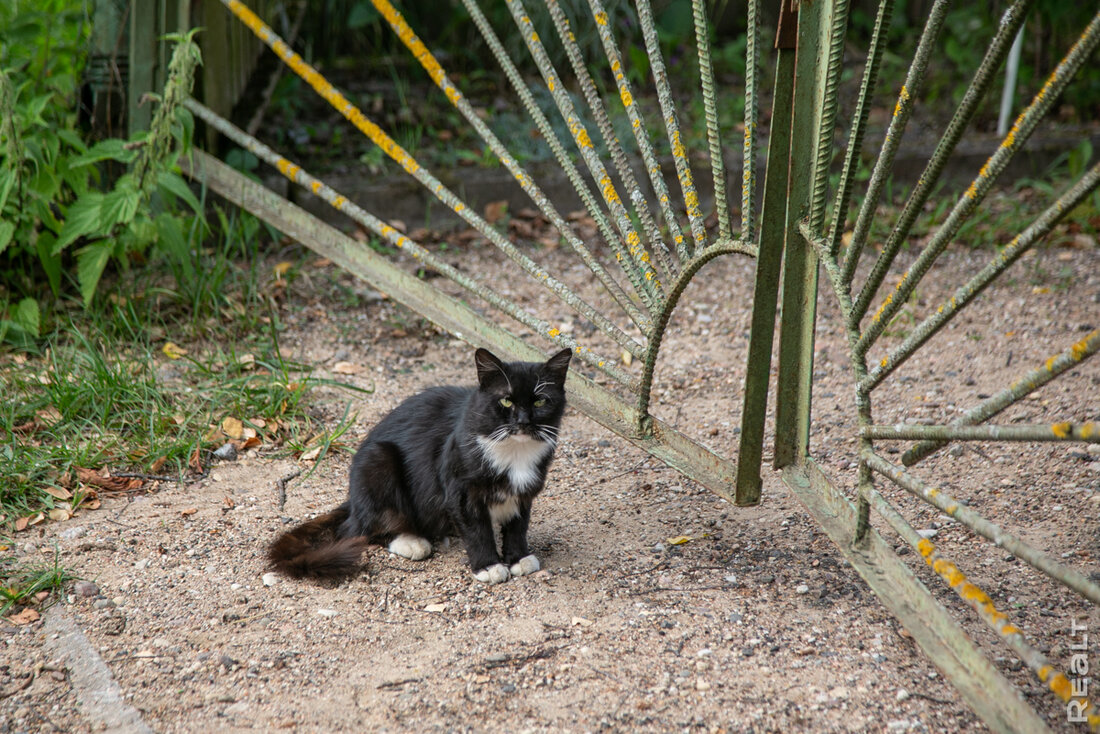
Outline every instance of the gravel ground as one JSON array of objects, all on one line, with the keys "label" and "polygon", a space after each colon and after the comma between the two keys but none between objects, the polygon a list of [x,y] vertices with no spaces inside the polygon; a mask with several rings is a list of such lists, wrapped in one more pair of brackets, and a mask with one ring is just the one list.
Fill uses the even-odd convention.
[{"label": "gravel ground", "polygon": [[[427,562],[411,562],[371,547],[362,575],[336,587],[265,576],[264,547],[282,529],[343,500],[350,454],[341,452],[317,465],[254,448],[192,483],[151,485],[147,493],[107,499],[100,509],[18,535],[19,552],[30,557],[60,551],[63,562],[91,583],[75,587],[50,614],[69,614],[116,678],[124,698],[154,731],[778,731],[981,731],[982,725],[769,469],[760,507],[735,508],[571,410],[547,487],[535,504],[529,539],[545,570],[492,588],[473,580],[459,544],[439,547]],[[944,421],[1100,326],[1100,250],[1093,244],[1028,257],[884,386],[874,405],[879,422]],[[363,367],[360,373],[333,376],[375,390],[366,397],[324,388],[318,395],[318,417],[335,424],[349,401],[359,417],[345,440],[352,448],[378,418],[412,392],[429,385],[473,381],[471,349],[420,325],[415,317],[328,267],[312,267],[296,284],[283,349],[329,374],[338,361]],[[1100,569],[1100,457],[1079,447],[979,444],[940,453],[919,470],[1029,541],[1087,573]],[[753,264],[732,257],[707,266],[675,314],[656,380],[654,413],[729,456],[736,451]],[[937,543],[1024,628],[1036,645],[1067,665],[1073,618],[1100,632],[1098,611],[933,511],[883,487],[918,528],[937,532]],[[81,692],[39,623],[0,627],[0,731],[83,731],[97,728],[76,702]],[[830,296],[821,296],[812,452],[835,481],[848,488],[854,475],[854,417],[845,343]],[[1100,363],[1093,361],[1001,417],[997,422],[1100,419]],[[1056,731],[1074,731],[1050,695],[968,614],[957,617]],[[934,271],[909,307],[919,317],[990,256],[988,252],[955,252]],[[562,314],[562,325],[585,332],[540,293],[513,278],[497,279],[539,315]],[[461,266],[480,274],[509,273],[496,254],[475,245]],[[926,569],[911,564],[937,596],[954,611],[962,606]],[[362,294],[355,305],[333,306],[335,290]],[[1100,634],[1092,634],[1088,655],[1100,666]],[[565,263],[564,253],[546,251],[549,261]]]}]

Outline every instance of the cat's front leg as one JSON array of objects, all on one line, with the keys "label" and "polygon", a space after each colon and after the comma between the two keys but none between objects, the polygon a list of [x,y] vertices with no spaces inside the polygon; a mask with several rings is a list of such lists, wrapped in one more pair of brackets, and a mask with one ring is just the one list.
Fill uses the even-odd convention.
[{"label": "cat's front leg", "polygon": [[508,566],[502,563],[496,547],[491,518],[488,509],[483,503],[472,502],[466,494],[459,500],[452,503],[452,512],[466,548],[469,564],[476,579],[484,583],[497,584],[506,581],[511,577]]},{"label": "cat's front leg", "polygon": [[509,566],[510,574],[517,577],[531,574],[541,569],[540,561],[529,550],[527,540],[531,504],[529,500],[521,500],[518,504],[518,513],[502,525],[502,547],[504,562]]}]

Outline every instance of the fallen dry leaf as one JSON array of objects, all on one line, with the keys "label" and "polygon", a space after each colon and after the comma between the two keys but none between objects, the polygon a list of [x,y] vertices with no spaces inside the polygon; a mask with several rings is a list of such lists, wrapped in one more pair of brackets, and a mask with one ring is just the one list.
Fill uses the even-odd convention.
[{"label": "fallen dry leaf", "polygon": [[256,360],[254,355],[250,353],[246,353],[237,357],[236,363],[239,367],[247,369],[255,366]]},{"label": "fallen dry leaf", "polygon": [[595,623],[593,621],[579,616],[574,616],[571,620],[571,626],[582,626],[586,627],[591,626]]},{"label": "fallen dry leaf", "polygon": [[231,416],[227,416],[220,424],[221,430],[229,437],[235,439],[241,439],[243,434],[243,424],[241,420]]},{"label": "fallen dry leaf", "polygon": [[255,435],[249,437],[245,439],[239,448],[239,450],[245,450],[253,448],[257,446],[262,445],[262,439]]},{"label": "fallen dry leaf", "polygon": [[190,507],[180,511],[181,516],[188,517],[197,513],[198,509],[195,507]]},{"label": "fallen dry leaf", "polygon": [[695,539],[690,536],[681,535],[681,536],[672,537],[667,539],[666,542],[671,545],[677,545],[684,544]]},{"label": "fallen dry leaf", "polygon": [[66,521],[72,517],[72,512],[66,507],[58,507],[50,510],[48,515],[51,520],[57,522],[62,522]]},{"label": "fallen dry leaf", "polygon": [[78,479],[85,484],[112,492],[126,492],[138,490],[142,487],[142,481],[137,478],[111,477],[102,474],[96,470],[78,467],[76,470]]},{"label": "fallen dry leaf", "polygon": [[21,517],[16,519],[15,524],[15,529],[17,532],[25,530],[28,527],[30,518],[28,517]]},{"label": "fallen dry leaf", "polygon": [[48,494],[60,500],[66,500],[71,498],[72,496],[71,492],[63,488],[55,486],[48,485],[41,488],[42,490]]},{"label": "fallen dry leaf", "polygon": [[441,612],[445,611],[448,606],[448,603],[430,603],[423,609],[428,612]]},{"label": "fallen dry leaf", "polygon": [[485,207],[484,212],[484,217],[489,224],[494,224],[502,218],[506,214],[508,206],[507,200],[501,200],[488,203]]},{"label": "fallen dry leaf", "polygon": [[273,271],[277,279],[282,279],[293,265],[293,263],[289,261],[281,261],[273,267]]},{"label": "fallen dry leaf", "polygon": [[350,362],[342,361],[336,363],[333,367],[332,371],[337,374],[348,374],[346,375],[356,374],[362,370],[362,367]]},{"label": "fallen dry leaf", "polygon": [[300,456],[300,460],[305,461],[311,461],[316,460],[322,450],[322,446],[318,446],[305,452]]},{"label": "fallen dry leaf", "polygon": [[162,351],[170,360],[177,360],[188,354],[188,350],[183,348],[170,341],[164,344]]},{"label": "fallen dry leaf", "polygon": [[34,622],[40,619],[40,613],[31,608],[26,608],[17,614],[5,618],[11,623],[17,625],[26,625]]}]

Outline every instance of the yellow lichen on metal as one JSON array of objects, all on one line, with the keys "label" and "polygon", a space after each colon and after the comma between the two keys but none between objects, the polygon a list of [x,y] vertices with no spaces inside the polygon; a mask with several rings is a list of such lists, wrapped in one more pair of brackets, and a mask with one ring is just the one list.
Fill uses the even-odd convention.
[{"label": "yellow lichen on metal", "polygon": [[547,333],[551,337],[556,337],[560,335],[560,330],[556,328],[550,328]]},{"label": "yellow lichen on metal", "polygon": [[1060,439],[1064,439],[1068,437],[1072,428],[1072,424],[1068,422],[1060,422],[1051,425],[1051,431],[1054,436]]},{"label": "yellow lichen on metal", "polygon": [[322,186],[322,182],[316,180],[310,183],[310,187],[313,194],[318,194]]},{"label": "yellow lichen on metal", "polygon": [[600,11],[595,16],[596,23],[601,26],[606,26],[608,23],[608,16],[606,12]]},{"label": "yellow lichen on metal", "polygon": [[1081,361],[1088,352],[1089,342],[1100,337],[1100,330],[1096,330],[1088,334],[1084,339],[1074,344],[1071,348],[1071,355],[1074,361]]},{"label": "yellow lichen on metal", "polygon": [[909,100],[909,94],[906,86],[903,85],[900,92],[899,97],[894,110],[893,116],[897,118],[904,104],[907,104]]},{"label": "yellow lichen on metal", "polygon": [[1081,439],[1089,440],[1097,436],[1097,423],[1089,421],[1080,426],[1079,432]]},{"label": "yellow lichen on metal", "polygon": [[338,195],[332,199],[331,204],[333,207],[339,210],[346,204],[348,200],[343,195]]}]

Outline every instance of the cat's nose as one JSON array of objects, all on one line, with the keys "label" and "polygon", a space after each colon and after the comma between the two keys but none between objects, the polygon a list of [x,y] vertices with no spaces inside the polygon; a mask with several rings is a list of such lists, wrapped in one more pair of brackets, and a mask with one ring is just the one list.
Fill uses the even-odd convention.
[{"label": "cat's nose", "polygon": [[521,408],[516,410],[515,421],[519,426],[524,427],[529,426],[531,422],[530,417],[530,413],[526,410]]}]

